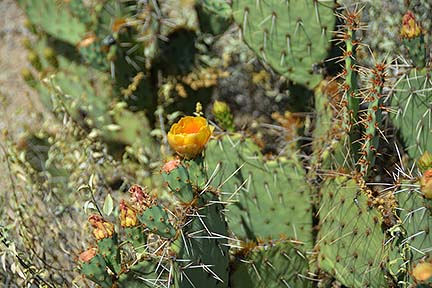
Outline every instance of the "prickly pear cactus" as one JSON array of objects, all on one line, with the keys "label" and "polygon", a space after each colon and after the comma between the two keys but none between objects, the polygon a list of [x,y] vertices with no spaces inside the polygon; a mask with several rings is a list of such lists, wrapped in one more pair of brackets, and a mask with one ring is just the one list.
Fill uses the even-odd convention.
[{"label": "prickly pear cactus", "polygon": [[388,283],[384,273],[387,262],[390,245],[384,246],[385,236],[381,228],[381,216],[379,212],[368,207],[367,198],[359,189],[354,181],[344,177],[328,178],[321,189],[321,197],[319,210],[320,228],[316,245],[316,249],[318,253],[318,267],[332,275],[346,287],[388,287]]},{"label": "prickly pear cactus", "polygon": [[232,22],[231,7],[226,1],[222,0],[206,0],[202,1],[197,1],[196,7],[200,25],[200,29],[204,32],[210,33],[216,35],[223,33],[229,26]]},{"label": "prickly pear cactus", "polygon": [[311,198],[308,187],[305,181],[305,172],[294,154],[292,158],[281,158],[277,160],[265,161],[258,147],[250,140],[239,135],[226,135],[209,143],[205,159],[207,163],[210,175],[214,174],[211,184],[221,191],[223,201],[227,202],[226,211],[227,219],[230,227],[237,237],[253,240],[271,238],[276,238],[280,235],[303,242],[306,248],[310,248],[312,243],[312,235],[311,231],[312,223]]},{"label": "prickly pear cactus", "polygon": [[424,68],[420,70],[413,69],[408,73],[401,76],[396,83],[392,92],[390,99],[393,112],[390,114],[393,124],[397,127],[408,153],[413,160],[419,157],[426,151],[432,151],[432,135],[430,132],[432,128],[430,119],[431,111],[430,104],[432,100],[432,87],[431,70]]},{"label": "prickly pear cactus", "polygon": [[280,287],[312,287],[312,283],[308,274],[308,261],[306,256],[302,251],[298,249],[297,244],[284,240],[276,240],[266,243],[261,243],[254,247],[246,247],[241,250],[233,265],[233,273],[230,279],[230,283],[232,288],[251,287],[269,287],[273,288]]},{"label": "prickly pear cactus", "polygon": [[296,83],[312,88],[318,84],[322,76],[313,74],[313,65],[325,60],[327,55],[335,24],[335,17],[333,9],[333,3],[328,1],[274,1],[234,0],[232,7],[234,19],[241,29],[244,40],[255,52],[262,59],[276,71]]},{"label": "prickly pear cactus", "polygon": [[18,0],[19,3],[24,9],[31,22],[36,25],[40,25],[42,29],[52,36],[53,36],[72,45],[77,45],[85,35],[86,31],[86,26],[74,13],[78,11],[74,5],[83,6],[82,0],[63,1],[41,0]]},{"label": "prickly pear cactus", "polygon": [[[431,225],[432,221],[432,204],[431,199],[426,198],[422,191],[421,187],[416,183],[405,182],[401,184],[401,187],[395,193],[400,208],[400,217],[405,231],[403,239],[401,241],[401,245],[405,251],[409,260],[408,265],[409,271],[412,272],[415,266],[422,261],[431,257],[432,245]],[[416,278],[411,274],[410,284],[412,284]]]}]

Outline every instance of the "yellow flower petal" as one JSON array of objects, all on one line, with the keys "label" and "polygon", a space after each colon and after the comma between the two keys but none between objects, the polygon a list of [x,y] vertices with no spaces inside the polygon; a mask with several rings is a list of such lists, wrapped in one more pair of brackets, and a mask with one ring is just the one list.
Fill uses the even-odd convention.
[{"label": "yellow flower petal", "polygon": [[190,159],[195,157],[202,152],[202,151],[210,138],[214,128],[208,124],[206,119],[202,117],[198,116],[185,116],[177,123],[173,124],[168,134],[168,141],[171,147],[181,156],[187,159]]}]

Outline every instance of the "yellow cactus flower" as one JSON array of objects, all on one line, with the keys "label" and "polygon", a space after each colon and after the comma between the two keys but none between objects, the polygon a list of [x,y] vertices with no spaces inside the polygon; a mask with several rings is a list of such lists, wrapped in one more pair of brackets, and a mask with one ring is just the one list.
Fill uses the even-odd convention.
[{"label": "yellow cactus flower", "polygon": [[133,227],[137,226],[138,222],[138,221],[135,210],[131,207],[123,200],[121,200],[120,205],[120,216],[121,226],[124,227]]},{"label": "yellow cactus flower", "polygon": [[202,152],[204,148],[211,136],[214,129],[214,127],[208,124],[207,120],[200,116],[185,116],[177,123],[173,124],[168,134],[168,141],[170,145],[178,154],[186,159],[191,159],[195,157]]},{"label": "yellow cactus flower", "polygon": [[110,223],[105,220],[100,216],[95,214],[90,216],[89,216],[88,220],[92,226],[93,228],[94,226],[93,234],[97,241],[98,240],[99,240],[107,238],[112,237],[115,231],[114,224]]},{"label": "yellow cactus flower", "polygon": [[401,31],[400,33],[402,38],[412,39],[413,38],[420,36],[422,32],[421,28],[414,15],[413,12],[409,11],[403,16],[402,22],[402,26]]}]

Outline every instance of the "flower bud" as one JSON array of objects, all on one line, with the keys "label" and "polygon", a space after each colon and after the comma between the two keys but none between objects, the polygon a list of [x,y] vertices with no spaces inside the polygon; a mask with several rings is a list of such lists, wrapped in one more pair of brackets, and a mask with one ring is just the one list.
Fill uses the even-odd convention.
[{"label": "flower bud", "polygon": [[432,154],[427,151],[425,151],[418,161],[418,165],[421,170],[424,171],[429,169],[432,168]]},{"label": "flower bud", "polygon": [[402,26],[400,34],[402,38],[412,39],[413,38],[420,36],[422,32],[419,23],[417,22],[415,17],[412,11],[407,11],[403,17],[402,22]]},{"label": "flower bud", "polygon": [[173,170],[179,166],[181,164],[179,159],[174,159],[165,163],[162,168],[163,172],[166,172],[168,174]]},{"label": "flower bud", "polygon": [[213,110],[212,108],[214,114],[219,114],[230,113],[230,109],[226,102],[216,100],[213,105]]}]

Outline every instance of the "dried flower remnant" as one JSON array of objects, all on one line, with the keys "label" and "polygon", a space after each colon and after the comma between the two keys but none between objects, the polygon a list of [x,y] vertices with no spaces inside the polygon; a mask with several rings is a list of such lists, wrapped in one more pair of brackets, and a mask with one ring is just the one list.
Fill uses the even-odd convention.
[{"label": "dried flower remnant", "polygon": [[104,239],[107,238],[112,237],[115,231],[114,224],[111,223],[103,219],[101,216],[95,214],[90,216],[89,216],[88,220],[94,229],[93,232],[94,237],[98,240]]}]

